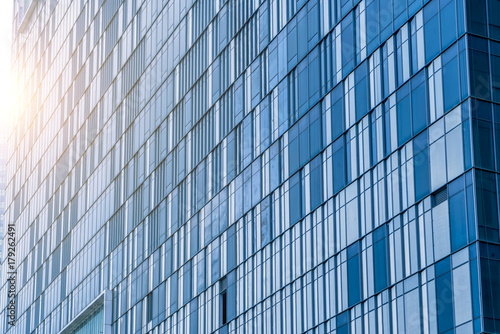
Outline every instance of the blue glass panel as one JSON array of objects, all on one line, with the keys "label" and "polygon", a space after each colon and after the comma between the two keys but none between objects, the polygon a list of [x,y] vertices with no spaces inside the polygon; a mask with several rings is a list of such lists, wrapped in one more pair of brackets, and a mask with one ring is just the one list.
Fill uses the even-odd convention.
[{"label": "blue glass panel", "polygon": [[477,119],[473,119],[472,122],[473,137],[474,149],[474,161],[476,166],[492,170],[494,170],[493,143],[493,131],[491,122]]},{"label": "blue glass panel", "polygon": [[[436,301],[440,311],[437,312],[438,328],[438,333],[442,333],[449,330],[453,328],[454,324],[453,305],[453,299],[451,296],[453,295],[452,286],[453,286],[452,282],[451,273],[448,266],[448,271],[440,276],[436,278]],[[439,262],[436,266],[436,275],[438,275]],[[449,267],[449,258],[442,261],[447,261]]]},{"label": "blue glass panel", "polygon": [[488,11],[489,32],[489,36],[491,39],[500,40],[500,15],[497,14],[500,13],[500,1],[496,0],[489,0],[488,3],[489,4]]},{"label": "blue glass panel", "polygon": [[375,280],[374,278],[375,288],[375,292],[377,293],[384,289],[388,286],[388,260],[387,233],[387,225],[384,225],[373,232],[373,237],[374,243],[373,248],[374,266]]},{"label": "blue glass panel", "polygon": [[333,152],[332,156],[333,164],[333,188],[335,194],[345,186],[346,180],[345,155],[344,138],[342,137],[335,142],[332,146],[332,150]]},{"label": "blue glass panel", "polygon": [[355,104],[356,108],[356,120],[359,121],[362,117],[366,115],[368,111],[368,91],[367,68],[367,63],[366,61],[358,67],[355,71],[355,79],[356,83],[355,90],[355,96],[356,100]]},{"label": "blue glass panel", "polygon": [[410,139],[412,135],[411,126],[411,115],[410,102],[410,98],[411,97],[407,96],[397,103],[397,107],[398,139],[398,144],[401,145],[405,143]]},{"label": "blue glass panel", "polygon": [[331,94],[332,112],[332,138],[335,139],[339,136],[344,132],[344,116],[343,93],[343,86],[344,85],[340,84],[333,90]]},{"label": "blue glass panel", "polygon": [[456,22],[457,17],[455,11],[455,1],[451,1],[445,8],[442,8],[440,12],[441,16],[441,40],[443,49],[447,48],[450,45],[457,39]]},{"label": "blue glass panel", "polygon": [[380,42],[379,41],[379,9],[378,0],[374,0],[371,4],[367,5],[366,10],[366,36],[368,47],[368,54],[375,50],[378,46]]},{"label": "blue glass panel", "polygon": [[500,56],[491,55],[490,60],[491,58],[491,67],[492,87],[492,100],[495,102],[500,103]]},{"label": "blue glass panel", "polygon": [[298,126],[297,124],[289,130],[288,134],[289,146],[288,144],[289,155],[288,153],[289,159],[289,166],[290,174],[292,174],[296,172],[299,168],[299,156],[300,158],[299,149]]},{"label": "blue glass panel", "polygon": [[[464,191],[460,191],[449,199],[449,203],[451,230],[451,243],[452,251],[456,251],[467,244],[467,227],[465,195]],[[457,181],[463,182],[461,179]]]},{"label": "blue glass panel", "polygon": [[426,62],[430,62],[438,55],[440,51],[439,38],[436,38],[436,36],[439,36],[439,21],[438,16],[436,16],[425,24],[424,28],[425,40],[425,48]]},{"label": "blue glass panel", "polygon": [[[412,99],[412,110],[413,130],[414,134],[418,133],[426,127],[428,122],[428,118],[427,114],[428,110],[426,87],[425,83],[417,87],[413,87],[411,99]],[[423,71],[422,74],[426,74]]]},{"label": "blue glass panel", "polygon": [[478,229],[480,239],[493,242],[499,242],[499,238],[498,229],[499,229],[496,184],[496,178],[494,173],[492,173],[480,170],[476,170],[476,185],[477,207]]},{"label": "blue glass panel", "polygon": [[323,183],[322,176],[322,169],[321,167],[322,163],[322,159],[320,155],[312,161],[310,166],[311,170],[310,175],[310,204],[312,210],[316,209],[322,202],[322,195],[323,191],[322,187]]},{"label": "blue glass panel", "polygon": [[453,58],[450,62],[443,66],[443,70],[444,106],[446,112],[455,106],[460,102],[460,87],[458,60],[457,58]]},{"label": "blue glass panel", "polygon": [[290,223],[293,224],[297,222],[301,219],[302,211],[302,203],[301,186],[300,173],[296,173],[295,175],[291,177],[290,181],[289,200],[289,205]]},{"label": "blue glass panel", "polygon": [[319,100],[320,96],[320,78],[321,80],[320,71],[320,63],[318,55],[318,48],[314,49],[308,58],[310,62],[309,63],[309,77],[308,75],[309,83],[309,108],[316,104]]},{"label": "blue glass panel", "polygon": [[289,71],[294,67],[296,66],[298,60],[297,53],[297,29],[294,24],[295,20],[294,20],[288,25],[287,46],[288,71]]},{"label": "blue glass panel", "polygon": [[430,181],[429,164],[428,147],[420,153],[416,155],[414,159],[415,181],[415,195],[417,201],[427,196],[430,192]]},{"label": "blue glass panel", "polygon": [[349,310],[346,311],[338,315],[337,316],[336,321],[337,333],[340,334],[349,334],[349,325],[350,321],[349,314]]},{"label": "blue glass panel", "polygon": [[355,45],[355,37],[354,32],[353,17],[354,13],[351,13],[342,20],[342,34],[341,38],[342,48],[342,72],[344,76],[345,76],[352,71],[354,67]]},{"label": "blue glass panel", "polygon": [[308,50],[307,24],[307,8],[303,8],[299,13],[297,16],[298,20],[298,26],[297,24],[298,30],[298,56],[299,60],[301,59],[307,54]]},{"label": "blue glass panel", "polygon": [[484,99],[490,99],[490,80],[489,57],[487,51],[487,47],[482,39],[474,38],[470,38],[469,41],[472,47],[476,47],[485,51],[474,49],[469,49],[470,77],[470,92],[472,96]]},{"label": "blue glass panel", "polygon": [[350,307],[357,303],[361,300],[361,287],[360,264],[360,258],[359,253],[347,260],[347,267],[349,280],[348,283],[348,303]]},{"label": "blue glass panel", "polygon": [[486,36],[487,27],[486,26],[486,7],[485,0],[466,0],[467,24],[467,31],[477,35]]},{"label": "blue glass panel", "polygon": [[320,108],[317,104],[310,113],[310,124],[309,128],[310,140],[310,154],[312,158],[317,154],[323,149],[322,138],[323,138],[322,133],[322,127],[320,113]]}]

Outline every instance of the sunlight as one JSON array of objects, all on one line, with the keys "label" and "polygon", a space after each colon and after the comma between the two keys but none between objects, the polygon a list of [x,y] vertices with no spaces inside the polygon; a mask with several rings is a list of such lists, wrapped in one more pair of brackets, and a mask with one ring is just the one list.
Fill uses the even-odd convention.
[{"label": "sunlight", "polygon": [[12,85],[10,80],[11,54],[12,28],[12,10],[13,0],[10,0],[5,2],[5,6],[0,13],[0,130],[1,132],[0,137],[5,136],[10,129],[10,125],[12,124],[12,101],[11,97],[13,93]]}]

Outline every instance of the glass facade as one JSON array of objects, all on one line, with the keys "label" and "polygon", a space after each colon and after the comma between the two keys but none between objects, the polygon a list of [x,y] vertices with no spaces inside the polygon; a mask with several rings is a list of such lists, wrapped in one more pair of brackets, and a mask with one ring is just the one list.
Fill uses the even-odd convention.
[{"label": "glass facade", "polygon": [[6,190],[6,221],[16,225],[16,323],[8,324],[9,285],[3,278],[0,293],[0,333],[57,333],[70,324],[87,333],[104,323],[100,310],[79,325],[72,321],[104,290],[112,291],[111,332],[123,333],[500,333],[500,0],[222,0],[32,0],[32,13],[15,22],[13,70],[17,89],[16,121],[9,136]]},{"label": "glass facade", "polygon": [[[5,133],[7,133],[6,127],[0,125],[0,187],[0,263],[2,262],[3,256],[3,234],[5,221],[4,217],[5,211],[5,197],[6,175],[7,151],[7,139]],[[0,282],[2,282],[2,269],[0,266]]]}]

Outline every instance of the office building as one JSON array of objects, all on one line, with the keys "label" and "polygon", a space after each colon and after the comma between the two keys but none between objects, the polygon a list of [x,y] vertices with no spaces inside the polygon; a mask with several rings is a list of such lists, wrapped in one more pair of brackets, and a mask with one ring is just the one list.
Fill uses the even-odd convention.
[{"label": "office building", "polygon": [[[7,130],[2,126],[0,126],[0,131],[4,131],[0,135],[0,263],[2,262],[3,238],[4,224],[5,202],[5,194],[6,172],[7,152],[7,148],[6,141],[7,139],[5,134]],[[1,266],[0,269],[0,282],[2,281],[2,277]]]},{"label": "office building", "polygon": [[[9,282],[3,279],[0,294],[0,332],[21,333],[500,333],[500,236],[499,232],[500,166],[500,1],[496,0],[124,0],[18,0],[14,25],[13,68],[17,93],[16,121],[10,132],[6,188],[6,222],[16,223],[16,300],[8,298]],[[11,304],[15,304],[15,325],[8,324]]]}]

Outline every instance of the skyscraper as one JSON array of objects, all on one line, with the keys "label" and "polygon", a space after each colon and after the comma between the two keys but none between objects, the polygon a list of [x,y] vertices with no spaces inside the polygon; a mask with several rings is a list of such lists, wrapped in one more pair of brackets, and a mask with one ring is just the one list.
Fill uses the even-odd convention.
[{"label": "skyscraper", "polygon": [[500,173],[500,1],[496,0],[104,0],[16,0],[13,72],[17,92],[16,121],[9,136],[6,196],[6,223],[15,227],[16,243],[13,269],[4,255],[0,296],[0,332],[17,333],[416,333],[500,333],[500,239],[499,229]]},{"label": "skyscraper", "polygon": [[[3,133],[0,133],[0,239],[1,237],[0,246],[0,264],[2,260],[2,254],[3,246],[2,248],[3,240],[4,223],[5,205],[5,195],[6,173],[7,149],[5,133],[7,129],[0,125],[0,131],[3,131]],[[2,281],[2,277],[1,266],[0,269],[0,282]]]}]

